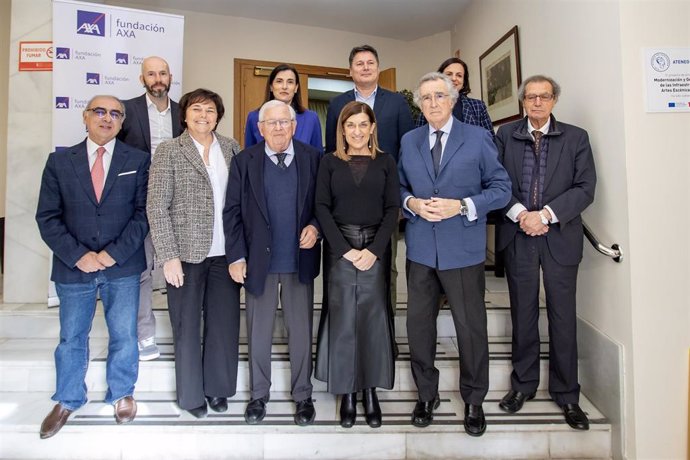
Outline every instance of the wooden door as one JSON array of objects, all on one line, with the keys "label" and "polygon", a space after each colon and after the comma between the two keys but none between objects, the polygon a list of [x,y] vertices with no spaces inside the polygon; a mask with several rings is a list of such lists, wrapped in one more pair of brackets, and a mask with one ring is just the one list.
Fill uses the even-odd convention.
[{"label": "wooden door", "polygon": [[381,71],[380,70],[378,83],[380,87],[395,92],[396,90],[396,68],[391,68]]}]

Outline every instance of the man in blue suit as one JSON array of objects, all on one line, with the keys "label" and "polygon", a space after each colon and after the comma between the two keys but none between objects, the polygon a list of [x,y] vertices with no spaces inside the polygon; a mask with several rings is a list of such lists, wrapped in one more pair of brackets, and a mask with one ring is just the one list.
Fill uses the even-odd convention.
[{"label": "man in blue suit", "polygon": [[124,105],[114,96],[95,96],[82,114],[88,133],[87,139],[79,144],[50,154],[43,173],[36,218],[42,238],[53,252],[52,276],[60,302],[60,342],[55,351],[56,391],[52,398],[57,403],[42,423],[40,438],[52,437],[61,429],[70,415],[87,402],[85,378],[89,357],[88,338],[99,292],[102,300],[109,337],[106,377],[108,386],[104,401],[114,405],[114,413],[117,424],[132,421],[136,414],[136,404],[132,395],[138,374],[138,359],[136,322],[139,296],[139,277],[145,266],[143,242],[148,230],[145,208],[149,165],[149,155],[114,139],[125,117]]},{"label": "man in blue suit", "polygon": [[[378,86],[379,70],[379,58],[376,49],[369,45],[362,45],[353,48],[350,53],[349,58],[350,75],[354,83],[355,88],[336,97],[331,101],[327,112],[326,129],[326,153],[333,152],[336,147],[336,139],[337,121],[343,107],[348,103],[354,100],[366,103],[374,110],[376,119],[378,142],[381,149],[398,160],[400,148],[400,141],[403,135],[413,129],[415,125],[406,100],[401,94],[387,90]],[[389,306],[391,317],[395,316],[396,300],[397,271],[395,262],[397,254],[397,244],[399,237],[397,226],[391,241],[391,269],[389,278],[390,290],[390,302]],[[327,294],[326,286],[324,286],[324,307]],[[395,354],[397,357],[397,344],[395,344]]]},{"label": "man in blue suit", "polygon": [[[142,61],[140,81],[146,90],[144,94],[135,98],[123,101],[127,115],[118,134],[118,139],[141,150],[154,154],[159,142],[179,136],[182,130],[178,103],[168,97],[172,79],[168,64],[164,59],[156,56],[149,56]],[[155,341],[155,318],[152,310],[153,272],[153,244],[148,234],[144,244],[147,266],[141,275],[140,286],[140,300],[138,318],[139,359],[143,361],[153,360],[159,357],[160,353]]]},{"label": "man in blue suit", "polygon": [[460,391],[465,404],[464,427],[469,435],[480,436],[485,432],[486,424],[482,403],[488,391],[489,364],[486,309],[484,303],[484,265],[486,250],[486,216],[489,211],[503,207],[510,199],[510,182],[506,172],[499,162],[495,145],[489,132],[482,128],[461,123],[451,115],[458,93],[447,76],[434,72],[423,76],[413,96],[429,123],[403,136],[399,164],[403,211],[409,221],[406,227],[408,302],[407,327],[413,377],[418,388],[418,400],[412,416],[413,426],[426,427],[433,421],[433,412],[440,404],[438,389],[439,372],[434,365],[436,346],[436,319],[438,315],[440,290],[444,289],[450,305],[458,340],[460,364]]},{"label": "man in blue suit", "polygon": [[223,219],[229,273],[235,282],[243,283],[246,291],[247,328],[251,390],[251,399],[244,414],[247,424],[258,424],[264,417],[270,396],[271,378],[271,351],[274,319],[279,298],[288,335],[292,390],[292,396],[297,405],[293,421],[300,426],[313,424],[315,412],[311,396],[313,300],[313,280],[318,275],[320,258],[319,228],[314,213],[315,182],[321,153],[313,147],[293,139],[296,125],[294,108],[278,100],[265,102],[259,112],[259,129],[265,140],[240,152],[231,163]]}]

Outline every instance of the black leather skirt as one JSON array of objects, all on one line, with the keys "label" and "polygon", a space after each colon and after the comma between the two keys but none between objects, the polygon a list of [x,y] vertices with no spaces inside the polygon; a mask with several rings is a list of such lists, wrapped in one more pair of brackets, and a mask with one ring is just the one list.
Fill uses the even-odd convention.
[{"label": "black leather skirt", "polygon": [[[390,322],[387,304],[388,289],[385,277],[390,266],[378,259],[368,271],[359,271],[350,261],[329,252],[325,254],[328,270],[328,309],[322,313],[318,339],[315,378],[328,382],[328,391],[333,394],[351,393],[373,387],[392,389],[394,382],[394,363]],[[362,250],[374,240],[378,226],[341,225],[340,231],[352,248]]]}]

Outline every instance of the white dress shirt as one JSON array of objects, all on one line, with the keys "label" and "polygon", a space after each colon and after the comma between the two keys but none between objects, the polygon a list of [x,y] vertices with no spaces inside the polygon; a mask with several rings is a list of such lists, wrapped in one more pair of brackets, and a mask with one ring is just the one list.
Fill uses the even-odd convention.
[{"label": "white dress shirt", "polygon": [[[104,180],[107,179],[110,165],[111,163],[116,140],[114,137],[113,139],[104,145],[103,146],[106,150],[103,156]],[[87,141],[86,143],[89,167],[90,171],[93,167],[97,158],[97,149],[102,146],[97,144],[89,138],[87,136]]]},{"label": "white dress shirt", "polygon": [[151,100],[147,92],[146,96],[148,117],[149,121],[151,145],[150,144],[151,154],[154,154],[157,147],[162,141],[173,138],[171,108],[170,100],[168,97],[168,103],[166,109],[161,112],[159,112],[156,106]]},{"label": "white dress shirt", "polygon": [[[214,134],[214,138],[209,150],[209,165],[206,166],[213,192],[214,204],[214,221],[212,243],[207,257],[221,256],[225,256],[225,243],[222,218],[228,179],[228,168],[218,141]],[[203,160],[204,146],[197,142],[192,136],[192,139]]]}]

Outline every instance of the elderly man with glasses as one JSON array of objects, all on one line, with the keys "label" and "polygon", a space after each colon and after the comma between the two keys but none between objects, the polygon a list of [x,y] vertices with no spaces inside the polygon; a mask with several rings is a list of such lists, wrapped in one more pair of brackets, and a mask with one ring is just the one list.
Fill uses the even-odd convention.
[{"label": "elderly man with glasses", "polygon": [[527,114],[524,119],[502,126],[497,133],[497,142],[500,158],[512,181],[512,197],[501,213],[505,216],[498,224],[498,250],[504,250],[513,324],[511,389],[499,403],[500,408],[509,413],[519,412],[526,401],[534,398],[540,379],[540,336],[538,327],[540,278],[543,274],[549,329],[549,392],[553,400],[561,407],[567,423],[574,429],[587,430],[590,422],[579,406],[579,393],[576,330],[576,285],[578,268],[583,252],[583,231],[581,213],[593,202],[596,182],[595,166],[587,132],[580,128],[555,120],[552,111],[560,95],[560,86],[551,78],[539,74],[525,79],[517,94]]},{"label": "elderly man with glasses", "polygon": [[486,311],[484,301],[485,280],[484,267],[486,252],[486,217],[489,211],[505,206],[510,196],[510,184],[507,173],[498,161],[496,147],[489,132],[483,128],[463,123],[452,117],[452,111],[459,94],[447,76],[434,72],[422,77],[414,94],[415,101],[420,107],[429,124],[418,128],[403,136],[399,164],[401,199],[408,222],[406,226],[408,306],[407,324],[412,372],[418,391],[418,401],[412,415],[412,424],[419,427],[429,426],[433,419],[433,411],[439,407],[439,371],[434,365],[436,349],[436,326],[441,288],[445,291],[450,305],[459,346],[460,376],[460,392],[465,404],[464,426],[467,434],[480,437],[486,430],[486,422],[482,406],[489,387],[489,361]]},{"label": "elderly man with glasses", "polygon": [[88,132],[87,138],[79,144],[50,154],[43,173],[36,218],[42,238],[53,252],[52,276],[60,302],[60,342],[55,351],[56,391],[52,398],[57,403],[45,419],[39,432],[42,439],[55,435],[63,426],[71,414],[87,402],[85,378],[89,357],[89,335],[99,292],[101,297],[109,336],[106,375],[108,386],[104,402],[114,405],[114,414],[117,424],[134,420],[137,408],[133,395],[138,372],[137,319],[139,299],[139,278],[146,265],[143,243],[148,230],[146,214],[146,197],[150,159],[147,153],[115,140],[125,117],[124,105],[114,96],[94,96],[83,113],[83,120]]},{"label": "elderly man with glasses", "polygon": [[314,213],[315,186],[320,154],[318,149],[293,139],[296,127],[294,108],[279,100],[270,100],[260,108],[258,127],[264,140],[240,152],[231,163],[223,218],[227,260],[231,277],[245,286],[251,396],[244,415],[247,424],[257,424],[265,417],[271,384],[271,353],[274,319],[279,299],[288,335],[292,390],[292,397],[296,404],[294,422],[301,426],[313,423],[316,412],[311,398],[313,299],[313,281],[319,271],[320,254],[319,229]]}]

